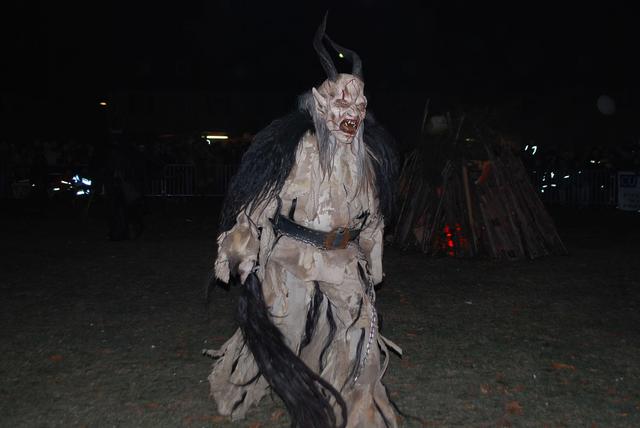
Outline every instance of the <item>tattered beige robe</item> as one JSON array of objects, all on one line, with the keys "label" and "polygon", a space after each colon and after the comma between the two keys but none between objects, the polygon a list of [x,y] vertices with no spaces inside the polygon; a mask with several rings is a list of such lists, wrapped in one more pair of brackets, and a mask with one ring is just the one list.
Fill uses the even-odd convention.
[{"label": "tattered beige robe", "polygon": [[[233,228],[218,237],[219,250],[215,265],[216,277],[228,282],[230,271],[229,264],[241,260],[239,270],[242,281],[259,260],[257,274],[262,283],[263,292],[274,322],[283,333],[289,345],[309,367],[340,391],[348,407],[348,427],[397,427],[396,417],[381,381],[388,362],[387,344],[394,345],[377,333],[377,328],[371,329],[375,315],[372,302],[358,273],[358,264],[362,264],[374,285],[382,281],[383,221],[378,212],[378,202],[370,185],[357,189],[357,164],[352,145],[340,144],[330,176],[322,176],[315,136],[307,132],[299,144],[295,164],[281,191],[282,213],[288,213],[293,199],[297,198],[294,221],[314,230],[329,231],[339,227],[360,228],[361,220],[355,219],[364,212],[370,212],[367,222],[358,239],[344,249],[323,250],[286,236],[276,239],[269,218],[276,216],[277,202],[272,201],[252,214],[240,213]],[[258,402],[267,392],[268,384],[263,377],[244,387],[258,372],[256,364],[242,337],[240,329],[218,350],[208,353],[218,358],[209,377],[211,392],[221,414],[230,416],[235,420],[243,418],[251,405]],[[325,297],[320,311],[321,315],[311,342],[300,351],[307,313],[316,282]],[[329,329],[326,314],[329,301],[337,328],[334,338],[327,351],[320,371],[320,357]],[[362,355],[367,358],[358,373],[354,373],[357,345],[363,335]]]}]

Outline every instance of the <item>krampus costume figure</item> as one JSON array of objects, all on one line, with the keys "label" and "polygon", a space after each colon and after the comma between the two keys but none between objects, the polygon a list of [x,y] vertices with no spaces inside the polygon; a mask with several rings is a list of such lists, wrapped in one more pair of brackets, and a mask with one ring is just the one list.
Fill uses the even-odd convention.
[{"label": "krampus costume figure", "polygon": [[[240,328],[219,350],[207,350],[206,354],[217,359],[209,378],[211,393],[220,413],[238,420],[271,389],[283,400],[291,417],[293,427],[397,427],[396,417],[381,379],[386,369],[390,347],[399,352],[397,347],[378,333],[374,286],[383,280],[382,261],[384,220],[392,205],[392,179],[396,172],[388,135],[366,110],[361,63],[356,53],[337,45],[325,35],[326,18],[314,37],[314,46],[329,77],[325,82],[300,97],[298,109],[287,116],[277,120],[257,134],[231,184],[222,214],[215,271],[217,278],[225,282],[238,280],[242,289],[238,312]],[[324,40],[353,63],[352,74],[338,74],[324,44]]]}]

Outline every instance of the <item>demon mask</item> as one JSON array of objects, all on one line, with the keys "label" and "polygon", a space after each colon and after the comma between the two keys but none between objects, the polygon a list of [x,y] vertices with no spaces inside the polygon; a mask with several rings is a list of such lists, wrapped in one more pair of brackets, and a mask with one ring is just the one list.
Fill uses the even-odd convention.
[{"label": "demon mask", "polygon": [[[328,129],[338,142],[351,143],[358,131],[365,117],[367,100],[364,94],[364,82],[362,76],[362,69],[360,57],[354,52],[338,45],[325,34],[326,16],[316,33],[314,40],[314,47],[318,54],[321,63],[328,77],[318,88],[311,88],[317,114],[325,120]],[[338,74],[334,64],[322,42],[325,38],[341,56],[350,59],[352,66],[352,74]]]},{"label": "demon mask", "polygon": [[319,115],[323,117],[329,130],[339,142],[350,143],[355,136],[365,116],[367,100],[363,93],[364,83],[354,75],[346,74],[340,74],[335,81],[327,80],[317,89],[312,89],[316,110]]}]

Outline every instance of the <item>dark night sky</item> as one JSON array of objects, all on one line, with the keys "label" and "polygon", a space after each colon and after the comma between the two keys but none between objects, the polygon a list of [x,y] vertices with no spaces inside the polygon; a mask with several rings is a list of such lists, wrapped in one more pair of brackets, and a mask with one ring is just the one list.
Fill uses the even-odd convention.
[{"label": "dark night sky", "polygon": [[[2,14],[2,40],[9,45],[3,51],[2,90],[15,94],[35,94],[46,98],[94,100],[114,90],[168,90],[274,92],[292,102],[295,96],[324,79],[310,40],[325,10],[329,10],[328,33],[340,43],[357,51],[362,56],[368,91],[393,104],[393,93],[413,94],[415,105],[383,106],[382,111],[399,113],[410,109],[409,116],[420,116],[419,106],[429,97],[446,105],[460,101],[489,105],[510,105],[523,117],[558,128],[595,117],[597,96],[610,93],[617,102],[619,121],[628,120],[639,112],[635,33],[631,11],[613,1],[562,7],[561,2],[512,2],[498,6],[485,2],[435,1],[422,4],[363,0],[347,2],[277,2],[227,1],[65,3],[61,2],[14,2],[14,6],[3,6],[8,13]],[[272,117],[282,112],[276,111],[263,113]]]}]

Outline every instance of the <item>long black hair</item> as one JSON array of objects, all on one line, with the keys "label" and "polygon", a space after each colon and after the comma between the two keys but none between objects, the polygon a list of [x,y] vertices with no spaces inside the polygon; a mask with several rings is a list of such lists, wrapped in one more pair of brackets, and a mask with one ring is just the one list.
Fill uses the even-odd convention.
[{"label": "long black hair", "polygon": [[[268,382],[270,386],[283,401],[291,418],[291,428],[330,428],[347,426],[347,409],[346,404],[340,393],[329,383],[313,371],[289,348],[281,331],[272,322],[267,304],[264,299],[261,282],[255,273],[251,273],[244,282],[238,307],[238,319],[244,339],[256,362],[260,373]],[[336,417],[330,397],[334,400],[340,411],[340,420]],[[322,297],[316,286],[315,304],[320,304]],[[319,308],[315,307],[311,311],[315,311]],[[310,325],[307,330],[313,330]]]}]

